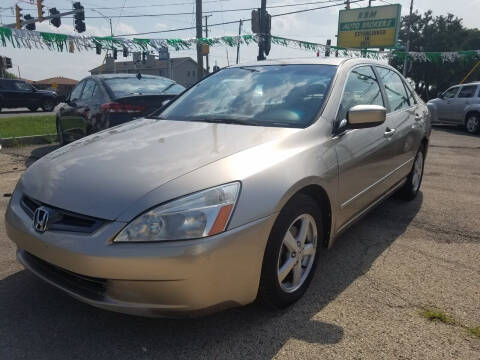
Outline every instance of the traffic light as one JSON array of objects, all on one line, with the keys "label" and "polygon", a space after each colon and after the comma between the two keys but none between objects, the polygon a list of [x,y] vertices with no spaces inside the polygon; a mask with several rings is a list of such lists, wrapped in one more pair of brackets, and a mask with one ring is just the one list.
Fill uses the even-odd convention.
[{"label": "traffic light", "polygon": [[264,41],[264,51],[266,55],[270,55],[269,54],[271,47],[271,15],[267,13],[265,14],[264,31],[265,36]]},{"label": "traffic light", "polygon": [[39,22],[42,22],[44,19],[44,14],[43,9],[44,5],[43,4],[43,0],[37,0],[38,19]]},{"label": "traffic light", "polygon": [[112,51],[113,53],[113,59],[117,60],[117,56],[118,58],[117,53],[117,49],[115,48],[114,47]]},{"label": "traffic light", "polygon": [[[51,19],[50,22],[53,26],[57,27],[57,28],[61,26],[61,18],[59,17],[55,17]],[[49,9],[50,16],[52,16],[59,15],[60,13],[55,7]]]},{"label": "traffic light", "polygon": [[21,10],[22,10],[17,4],[15,7],[16,25],[16,29],[21,29]]},{"label": "traffic light", "polygon": [[[35,23],[31,23],[26,25],[26,29],[32,31],[36,30],[36,26]],[[24,14],[24,20],[31,20],[33,19],[31,15],[30,14],[26,14],[25,16]]]},{"label": "traffic light", "polygon": [[129,52],[128,48],[124,46],[123,49],[123,57],[125,58],[129,56]]},{"label": "traffic light", "polygon": [[82,10],[74,14],[75,24],[75,30],[79,33],[86,31],[86,26],[84,22],[85,18],[85,14],[84,9],[80,2],[77,2],[73,3],[73,9],[76,10]]}]

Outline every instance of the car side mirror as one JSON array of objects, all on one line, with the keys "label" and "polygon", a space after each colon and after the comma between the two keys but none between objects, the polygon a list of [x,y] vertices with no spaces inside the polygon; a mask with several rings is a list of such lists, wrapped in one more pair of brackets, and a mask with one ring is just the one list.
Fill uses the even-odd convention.
[{"label": "car side mirror", "polygon": [[358,129],[378,126],[385,122],[386,118],[386,111],[385,107],[377,105],[357,105],[349,109],[347,113],[347,127],[350,129]]}]

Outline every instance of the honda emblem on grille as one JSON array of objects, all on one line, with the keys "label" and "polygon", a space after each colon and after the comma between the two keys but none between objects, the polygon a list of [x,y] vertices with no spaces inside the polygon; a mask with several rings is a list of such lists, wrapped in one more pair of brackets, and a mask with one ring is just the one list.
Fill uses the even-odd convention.
[{"label": "honda emblem on grille", "polygon": [[49,212],[47,208],[43,207],[40,207],[35,210],[34,214],[33,225],[36,231],[41,232],[45,232],[47,229],[48,220],[49,216]]}]

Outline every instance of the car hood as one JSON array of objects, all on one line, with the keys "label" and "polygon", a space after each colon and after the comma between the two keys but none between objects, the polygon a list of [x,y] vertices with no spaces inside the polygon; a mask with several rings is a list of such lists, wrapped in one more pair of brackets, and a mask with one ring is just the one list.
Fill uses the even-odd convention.
[{"label": "car hood", "polygon": [[23,191],[29,196],[51,206],[77,213],[109,220],[114,220],[133,202],[163,184],[215,161],[254,146],[286,136],[299,129],[291,129],[268,127],[147,119],[140,119],[92,135],[65,146],[43,157],[28,168],[21,181]]}]

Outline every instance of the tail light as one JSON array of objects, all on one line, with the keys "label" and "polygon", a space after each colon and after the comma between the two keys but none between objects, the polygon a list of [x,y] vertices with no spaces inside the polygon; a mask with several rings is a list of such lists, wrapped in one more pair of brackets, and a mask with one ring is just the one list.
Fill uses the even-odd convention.
[{"label": "tail light", "polygon": [[141,113],[145,108],[144,106],[129,104],[128,104],[112,102],[110,103],[102,104],[101,109],[103,112],[114,113]]}]

